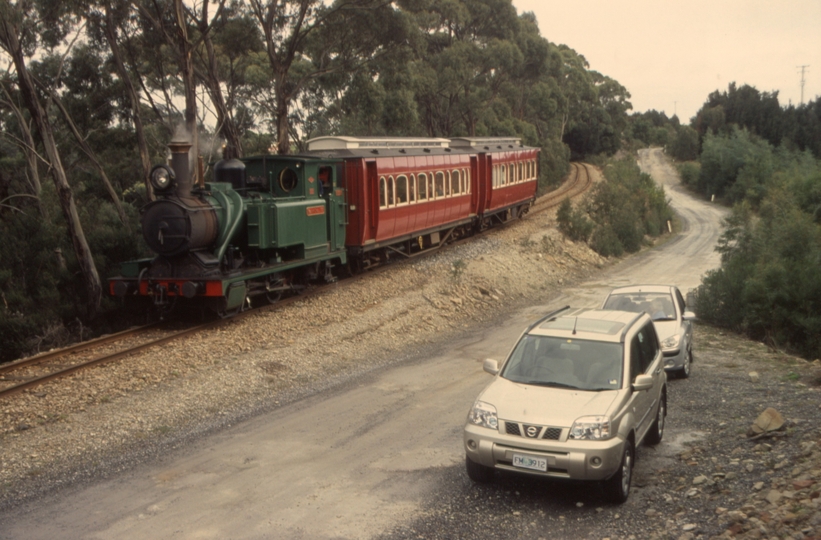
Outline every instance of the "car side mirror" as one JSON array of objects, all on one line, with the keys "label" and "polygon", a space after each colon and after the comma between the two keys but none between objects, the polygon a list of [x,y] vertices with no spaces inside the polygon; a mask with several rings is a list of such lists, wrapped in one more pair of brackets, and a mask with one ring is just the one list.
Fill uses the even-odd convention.
[{"label": "car side mirror", "polygon": [[648,390],[653,387],[654,381],[653,377],[651,375],[641,374],[636,377],[632,385],[633,391],[639,391]]},{"label": "car side mirror", "polygon": [[697,319],[696,315],[691,311],[687,310],[685,310],[683,314],[683,319],[688,321],[692,321]]},{"label": "car side mirror", "polygon": [[484,371],[492,375],[497,375],[499,371],[499,364],[497,360],[488,358],[484,360],[483,367]]}]

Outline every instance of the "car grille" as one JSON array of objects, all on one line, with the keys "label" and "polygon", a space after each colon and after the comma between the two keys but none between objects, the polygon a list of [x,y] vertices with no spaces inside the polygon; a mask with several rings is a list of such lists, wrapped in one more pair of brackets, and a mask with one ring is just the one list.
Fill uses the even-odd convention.
[{"label": "car grille", "polygon": [[559,440],[563,429],[554,427],[546,427],[524,424],[520,424],[512,422],[505,422],[505,427],[506,433],[510,435],[521,436],[529,438],[538,438],[550,440]]}]

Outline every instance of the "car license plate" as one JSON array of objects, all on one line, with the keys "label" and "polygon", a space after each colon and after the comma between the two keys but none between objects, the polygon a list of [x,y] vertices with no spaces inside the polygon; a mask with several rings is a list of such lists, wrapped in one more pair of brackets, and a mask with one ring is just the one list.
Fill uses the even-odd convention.
[{"label": "car license plate", "polygon": [[530,469],[545,472],[547,471],[547,459],[545,458],[524,455],[513,453],[513,465],[516,467]]}]

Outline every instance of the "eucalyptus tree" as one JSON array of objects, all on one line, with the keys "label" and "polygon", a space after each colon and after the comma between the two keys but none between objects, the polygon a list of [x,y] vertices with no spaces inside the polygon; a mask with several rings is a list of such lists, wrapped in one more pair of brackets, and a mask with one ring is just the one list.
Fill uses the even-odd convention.
[{"label": "eucalyptus tree", "polygon": [[507,86],[515,80],[525,62],[525,57],[514,40],[519,32],[519,21],[515,9],[509,0],[450,0],[445,2],[411,1],[403,2],[401,7],[413,16],[421,33],[422,39],[414,65],[415,91],[422,122],[429,136],[470,135],[485,134],[489,131],[509,131],[510,105],[503,96]]},{"label": "eucalyptus tree", "polygon": [[86,315],[92,319],[99,309],[102,293],[102,284],[80,220],[73,192],[63,165],[50,118],[26,61],[39,45],[56,46],[62,43],[65,36],[74,21],[68,3],[45,3],[38,7],[47,8],[44,12],[37,11],[31,3],[22,1],[13,3],[8,0],[0,0],[0,48],[10,56],[17,75],[17,85],[23,102],[34,124],[48,163],[50,172],[67,225],[70,237],[86,288]]},{"label": "eucalyptus tree", "polygon": [[87,13],[89,34],[93,42],[106,42],[111,52],[111,59],[127,96],[130,113],[130,120],[133,124],[135,136],[140,157],[141,173],[140,177],[143,182],[148,200],[154,200],[153,189],[149,180],[149,176],[152,165],[144,126],[140,95],[134,82],[134,78],[140,79],[140,73],[128,67],[128,28],[133,27],[136,13],[131,2],[123,2],[115,0],[101,0],[96,3],[91,3]]},{"label": "eucalyptus tree", "polygon": [[[195,71],[194,52],[203,41],[221,16],[226,0],[216,0],[213,18],[209,15],[211,7],[209,0],[203,0],[196,5],[190,7],[185,5],[182,0],[145,0],[138,4],[139,13],[149,21],[171,51],[182,83],[182,88],[185,104],[183,119],[185,133],[177,136],[183,136],[193,145],[189,158],[192,165],[191,170],[195,170],[193,157],[199,150],[199,136],[197,94],[197,80]],[[166,89],[167,103],[174,101],[169,99]],[[161,72],[161,78],[166,74]]]},{"label": "eucalyptus tree", "polygon": [[195,49],[195,72],[208,93],[216,116],[216,131],[225,139],[229,154],[237,158],[243,155],[242,134],[253,122],[251,110],[242,102],[250,99],[253,91],[245,72],[259,61],[257,56],[264,51],[261,35],[250,12],[236,0],[222,10],[219,17],[215,17],[211,27],[205,17],[193,18],[193,23],[202,37],[201,45]]},{"label": "eucalyptus tree", "polygon": [[248,0],[262,34],[268,62],[267,73],[258,72],[258,75],[267,75],[272,90],[257,105],[273,117],[273,127],[277,137],[277,152],[286,154],[291,152],[291,140],[299,135],[293,124],[292,110],[309,88],[320,78],[335,74],[353,73],[403,39],[403,26],[396,21],[398,15],[389,0],[338,0],[329,4],[319,0]]}]

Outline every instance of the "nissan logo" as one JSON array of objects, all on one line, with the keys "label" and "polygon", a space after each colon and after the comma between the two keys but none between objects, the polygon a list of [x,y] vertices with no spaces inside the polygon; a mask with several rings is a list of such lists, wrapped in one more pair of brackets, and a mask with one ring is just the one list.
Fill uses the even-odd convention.
[{"label": "nissan logo", "polygon": [[533,438],[537,436],[539,431],[537,427],[533,426],[528,426],[526,429],[526,433],[528,437]]}]

